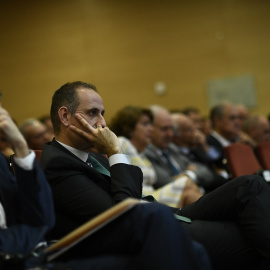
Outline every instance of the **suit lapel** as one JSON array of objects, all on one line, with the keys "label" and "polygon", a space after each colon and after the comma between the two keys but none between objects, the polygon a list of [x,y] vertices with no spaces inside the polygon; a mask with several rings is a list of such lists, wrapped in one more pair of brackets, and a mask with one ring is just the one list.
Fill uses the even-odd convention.
[{"label": "suit lapel", "polygon": [[[57,148],[63,152],[71,157],[76,159],[77,161],[81,162],[86,169],[91,171],[92,174],[93,172],[97,175],[97,179],[101,177],[102,174],[103,178],[106,178],[106,182],[109,178],[110,180],[110,177],[95,170],[95,169],[88,165],[75,155],[64,147],[54,139],[53,139],[51,143],[49,143],[47,144]],[[109,163],[107,158],[100,154],[95,153],[93,152],[88,153],[95,158],[109,171],[110,171],[110,168]]]}]

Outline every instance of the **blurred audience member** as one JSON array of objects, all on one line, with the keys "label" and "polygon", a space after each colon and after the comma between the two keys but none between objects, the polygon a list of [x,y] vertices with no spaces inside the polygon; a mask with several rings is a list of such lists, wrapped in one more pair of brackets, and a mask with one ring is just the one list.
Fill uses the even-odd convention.
[{"label": "blurred audience member", "polygon": [[177,114],[172,114],[172,118],[174,126],[174,130],[175,130],[173,139],[174,143],[180,147],[181,147],[183,153],[187,152],[188,151],[192,148],[200,148],[200,150],[206,154],[208,153],[209,149],[209,147],[206,141],[206,137],[201,131],[197,129],[194,123],[191,118],[185,115],[180,113],[175,113]]},{"label": "blurred audience member", "polygon": [[249,112],[246,106],[245,106],[241,104],[240,105],[236,105],[236,108],[238,112],[240,127],[242,131],[245,122],[248,118],[249,116]]},{"label": "blurred audience member", "polygon": [[188,107],[184,109],[183,108],[182,113],[188,116],[193,122],[195,126],[195,128],[202,131],[202,117],[201,117],[199,109],[192,107]]},{"label": "blurred audience member", "polygon": [[243,131],[247,133],[251,138],[253,142],[253,146],[256,147],[257,145],[258,144],[263,142],[270,141],[270,125],[268,120],[265,116],[256,114],[258,115],[253,115],[248,118],[244,124],[243,129]]},{"label": "blurred audience member", "polygon": [[198,162],[207,166],[212,171],[214,176],[212,180],[205,183],[204,188],[208,191],[210,191],[221,185],[227,181],[221,176],[217,175],[211,167],[211,161],[218,157],[218,152],[212,147],[207,144],[206,137],[200,130],[196,129],[194,124],[191,119],[187,116],[181,113],[172,114],[174,126],[174,134],[173,141],[177,150],[178,151],[187,157],[192,161]]},{"label": "blurred audience member", "polygon": [[45,143],[49,142],[51,138],[45,125],[38,120],[34,118],[31,118],[27,119],[21,124],[20,129],[21,132],[25,138],[27,142],[30,149],[37,150],[42,150]]},{"label": "blurred audience member", "polygon": [[229,103],[225,103],[216,106],[212,108],[211,113],[211,119],[213,127],[213,131],[210,137],[214,137],[219,139],[217,140],[224,146],[226,146],[238,140],[238,137],[241,130],[238,112],[235,106]]},{"label": "blurred audience member", "polygon": [[229,178],[229,170],[227,162],[224,151],[224,148],[228,146],[233,143],[240,143],[251,144],[250,136],[249,136],[244,132],[242,130],[242,123],[239,116],[239,107],[227,102],[214,106],[211,110],[210,114],[213,130],[207,138],[208,144],[216,148],[219,154],[217,159],[215,160],[213,164],[216,168],[217,171],[225,177]]},{"label": "blurred audience member", "polygon": [[143,174],[143,178],[144,191],[149,190],[153,190],[152,186],[156,181],[156,175],[154,170],[149,160],[145,156],[142,152],[145,148],[151,141],[153,129],[152,122],[153,118],[152,114],[150,110],[138,107],[132,106],[127,106],[117,112],[113,118],[110,124],[110,128],[118,137],[121,144],[121,148],[124,153],[130,156],[132,164],[138,166],[142,169]]},{"label": "blurred audience member", "polygon": [[157,178],[157,182],[155,183],[155,187],[158,188],[166,184],[171,182],[181,174],[183,173],[188,175],[198,186],[203,186],[205,182],[212,181],[213,177],[213,173],[205,166],[201,164],[191,161],[172,146],[172,142],[174,134],[173,131],[173,122],[170,113],[165,108],[158,106],[152,106],[151,110],[154,116],[154,123],[153,121],[154,128],[152,140],[152,143],[147,145],[146,150],[145,148],[144,153],[151,162],[156,172]]},{"label": "blurred audience member", "polygon": [[49,115],[45,115],[45,116],[40,117],[38,120],[42,123],[47,127],[48,133],[51,139],[49,140],[52,140],[54,136],[54,131],[51,119]]},{"label": "blurred audience member", "polygon": [[224,148],[228,146],[233,143],[238,141],[241,130],[238,112],[236,107],[230,103],[225,103],[214,106],[211,110],[210,116],[213,128],[213,130],[209,136],[207,137],[207,141],[209,145],[213,146],[218,152],[218,156],[213,164],[216,168],[216,170],[226,178],[229,178],[229,170],[227,162],[225,155]]}]

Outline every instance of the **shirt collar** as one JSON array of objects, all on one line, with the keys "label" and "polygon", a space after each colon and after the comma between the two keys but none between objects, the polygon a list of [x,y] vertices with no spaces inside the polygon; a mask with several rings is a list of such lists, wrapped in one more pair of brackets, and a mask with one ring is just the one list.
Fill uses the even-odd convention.
[{"label": "shirt collar", "polygon": [[230,141],[226,139],[218,133],[215,131],[213,131],[211,135],[214,137],[220,142],[223,147],[226,147],[230,145],[231,144],[233,143],[231,142]]},{"label": "shirt collar", "polygon": [[76,156],[84,162],[86,162],[88,158],[88,153],[85,152],[72,147],[58,141],[57,142],[59,143],[65,148]]}]

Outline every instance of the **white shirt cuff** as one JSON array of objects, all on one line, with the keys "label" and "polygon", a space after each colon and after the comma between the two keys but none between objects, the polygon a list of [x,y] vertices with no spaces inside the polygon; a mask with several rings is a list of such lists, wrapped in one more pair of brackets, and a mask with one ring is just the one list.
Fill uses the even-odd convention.
[{"label": "white shirt cuff", "polygon": [[185,170],[185,172],[184,173],[189,176],[189,177],[193,182],[197,183],[198,182],[197,175],[195,174],[196,173],[190,170]]},{"label": "white shirt cuff", "polygon": [[110,166],[112,166],[119,163],[130,164],[131,164],[130,157],[126,155],[122,154],[116,154],[109,157],[109,162]]},{"label": "white shirt cuff", "polygon": [[30,152],[27,156],[23,158],[19,158],[14,156],[14,160],[17,165],[23,169],[28,170],[32,170],[34,167],[34,160],[36,156],[35,155],[34,151],[30,150]]},{"label": "white shirt cuff", "polygon": [[218,174],[222,176],[223,178],[228,179],[229,177],[229,175],[227,171],[223,170],[222,172],[221,170]]}]

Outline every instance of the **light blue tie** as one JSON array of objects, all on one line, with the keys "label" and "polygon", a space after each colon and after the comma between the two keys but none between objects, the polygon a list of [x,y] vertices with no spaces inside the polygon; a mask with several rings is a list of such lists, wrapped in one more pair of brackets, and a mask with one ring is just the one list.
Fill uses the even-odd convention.
[{"label": "light blue tie", "polygon": [[110,172],[101,164],[100,165],[99,161],[90,155],[88,155],[88,158],[86,162],[90,165],[92,165],[92,167],[101,173],[106,175],[109,176],[110,176]]}]

